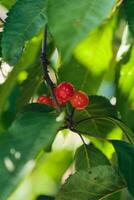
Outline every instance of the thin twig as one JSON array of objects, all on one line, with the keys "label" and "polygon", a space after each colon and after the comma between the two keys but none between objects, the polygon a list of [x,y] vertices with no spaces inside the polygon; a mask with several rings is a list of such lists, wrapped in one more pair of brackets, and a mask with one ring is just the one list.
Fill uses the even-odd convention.
[{"label": "thin twig", "polygon": [[78,134],[82,141],[84,146],[85,154],[86,155],[87,165],[87,166],[89,170],[91,166],[90,165],[88,153],[87,146],[81,134],[77,132],[76,133]]},{"label": "thin twig", "polygon": [[94,116],[95,117],[90,117],[77,121],[76,124],[79,124],[86,121],[94,119],[98,119],[108,121],[110,122],[121,129],[126,137],[131,144],[133,144],[133,140],[129,134],[126,134],[128,133],[123,130],[125,129],[122,129],[122,128],[119,124],[115,123],[112,119],[111,121],[112,118],[109,116],[105,117],[104,115],[104,117]]},{"label": "thin twig", "polygon": [[106,138],[99,136],[95,134],[92,134],[88,132],[88,133],[84,131],[74,129],[73,127],[72,129],[69,129],[72,131],[79,134],[88,135],[91,137],[97,138],[106,142],[108,142],[108,140]]},{"label": "thin twig", "polygon": [[47,38],[48,30],[47,25],[46,25],[44,33],[44,36],[42,44],[41,61],[42,59],[43,72],[44,74],[43,78],[47,83],[48,88],[50,92],[50,94],[55,103],[56,107],[56,109],[59,113],[61,111],[60,107],[54,93],[54,84],[51,79],[49,75],[48,66],[49,63],[47,59],[46,49],[47,47]]}]

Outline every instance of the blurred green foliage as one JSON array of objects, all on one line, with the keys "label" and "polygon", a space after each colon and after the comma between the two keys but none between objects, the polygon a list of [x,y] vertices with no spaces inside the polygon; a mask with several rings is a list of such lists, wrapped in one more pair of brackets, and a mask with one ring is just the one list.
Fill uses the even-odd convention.
[{"label": "blurred green foliage", "polygon": [[[133,150],[134,136],[132,131],[134,131],[134,125],[133,121],[134,117],[134,81],[133,77],[134,73],[134,46],[133,42],[134,32],[134,0],[126,0],[123,2],[120,0],[98,0],[94,1],[88,0],[68,0],[70,1],[62,0],[37,0],[0,0],[0,18],[5,20],[0,21],[0,139],[0,200],[55,200],[96,200],[100,199],[111,200],[132,200],[134,196]],[[43,72],[40,58],[44,27],[47,22],[48,24],[47,57],[49,61],[49,74],[55,85],[62,81],[68,81],[72,83],[77,90],[82,90],[88,94],[91,101],[87,109],[74,112],[74,128],[78,129],[83,135],[84,145],[78,133],[67,130],[58,131],[64,124],[59,121],[65,117],[62,112],[59,118],[55,110],[49,107],[35,104],[27,105],[36,101],[39,95],[50,94],[47,86],[43,79]],[[71,104],[62,110],[65,112],[71,111]],[[87,118],[92,118],[80,123],[76,122]],[[8,10],[7,20],[3,18]],[[110,140],[114,140],[114,148]],[[89,174],[89,168],[93,173]]]}]

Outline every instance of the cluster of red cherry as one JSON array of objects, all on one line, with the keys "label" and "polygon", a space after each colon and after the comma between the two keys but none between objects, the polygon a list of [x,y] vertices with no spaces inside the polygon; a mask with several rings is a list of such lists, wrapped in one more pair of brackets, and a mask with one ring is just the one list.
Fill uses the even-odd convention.
[{"label": "cluster of red cherry", "polygon": [[[65,106],[66,103],[70,102],[75,109],[83,109],[87,107],[89,103],[89,99],[87,94],[85,92],[81,91],[76,91],[74,87],[71,83],[67,82],[62,82],[55,88],[54,89],[54,93],[57,100],[60,106]],[[56,108],[56,104],[51,97],[47,96],[43,95],[45,96],[40,96],[37,101],[37,102],[42,104],[46,104],[55,108]]]}]

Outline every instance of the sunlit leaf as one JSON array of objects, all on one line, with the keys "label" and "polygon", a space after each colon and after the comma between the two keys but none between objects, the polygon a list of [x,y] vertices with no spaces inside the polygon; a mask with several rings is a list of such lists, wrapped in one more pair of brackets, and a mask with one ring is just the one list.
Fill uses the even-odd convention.
[{"label": "sunlit leaf", "polygon": [[17,0],[1,0],[0,3],[9,9],[15,4]]},{"label": "sunlit leaf", "polygon": [[114,23],[113,24],[114,20],[110,21],[104,25],[91,32],[88,37],[86,37],[83,41],[78,44],[74,52],[75,57],[77,58],[79,62],[83,64],[94,76],[101,74],[108,69],[112,56],[112,43]]},{"label": "sunlit leaf", "polygon": [[107,0],[88,1],[86,0],[82,1],[78,0],[75,1],[71,0],[68,1],[64,0],[55,2],[54,0],[49,0],[48,3],[48,22],[50,30],[55,40],[57,45],[61,50],[63,54],[65,61],[70,55],[70,54],[77,44],[91,31],[98,26],[103,22],[103,20],[107,18],[114,5],[116,1],[114,0],[107,1]]},{"label": "sunlit leaf", "polygon": [[91,93],[96,93],[97,89],[98,89],[100,84],[102,80],[102,76],[92,75],[91,71],[83,65],[79,63],[76,59],[72,57],[69,62],[62,65],[59,69],[59,73],[58,73],[60,81],[69,81],[74,85],[77,90],[82,90],[90,94]]},{"label": "sunlit leaf", "polygon": [[38,62],[34,67],[30,68],[28,72],[29,73],[27,78],[20,86],[20,94],[18,98],[17,99],[17,109],[21,108],[22,107],[27,104],[30,100],[32,96],[34,96],[35,93],[42,79],[42,68]]},{"label": "sunlit leaf", "polygon": [[129,126],[134,130],[133,118],[134,114],[134,107],[133,103],[134,99],[134,87],[133,89],[134,81],[133,77],[134,75],[134,69],[133,65],[134,61],[134,45],[131,52],[131,54],[130,58],[127,63],[121,66],[121,69],[118,83],[117,88],[117,104],[118,108],[120,111],[123,119],[126,123]]},{"label": "sunlit leaf", "polygon": [[17,83],[19,83],[20,79],[19,81],[18,78],[20,73],[25,71],[28,67],[33,67],[37,61],[37,57],[39,53],[41,41],[41,39],[40,35],[36,37],[35,37],[28,43],[26,48],[18,64],[16,64],[6,80],[0,87],[1,98],[0,99],[0,116],[5,109],[5,106],[8,101],[8,99]]}]

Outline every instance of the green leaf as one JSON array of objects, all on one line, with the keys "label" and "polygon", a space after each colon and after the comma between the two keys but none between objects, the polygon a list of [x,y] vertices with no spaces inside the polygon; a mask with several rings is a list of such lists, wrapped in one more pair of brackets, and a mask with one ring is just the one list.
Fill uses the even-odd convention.
[{"label": "green leaf", "polygon": [[110,117],[106,117],[108,118],[103,119],[110,122],[114,124],[120,128],[123,132],[124,134],[127,138],[129,142],[134,143],[134,134],[131,130],[125,123],[118,119]]},{"label": "green leaf", "polygon": [[17,109],[19,109],[28,103],[33,95],[34,95],[37,89],[41,82],[42,78],[42,68],[38,62],[34,67],[30,68],[28,72],[28,76],[26,80],[20,85],[20,92],[19,96],[17,100]]},{"label": "green leaf", "polygon": [[50,109],[49,107],[42,105],[35,104],[31,104],[22,111],[17,117],[8,131],[4,134],[0,136],[0,170],[1,168],[0,175],[1,179],[0,183],[0,187],[1,199],[6,200],[9,195],[15,188],[20,181],[28,171],[29,167],[34,164],[34,166],[37,162],[33,160],[42,149],[47,149],[52,143],[55,137],[57,131],[62,123],[62,117],[57,119],[53,114],[49,113]]},{"label": "green leaf", "polygon": [[49,196],[41,195],[39,197],[38,196],[36,200],[54,200],[54,198]]},{"label": "green leaf", "polygon": [[129,61],[125,64],[121,65],[121,70],[119,76],[117,88],[117,105],[120,112],[122,116],[123,121],[133,130],[134,130],[134,122],[133,124],[134,111],[133,105],[134,99],[134,87],[133,89],[134,81],[133,77],[134,75],[134,70],[133,66],[134,60],[134,46],[133,44]]},{"label": "green leaf", "polygon": [[0,117],[2,113],[3,112],[8,101],[8,99],[14,89],[14,88],[19,81],[19,77],[21,73],[25,72],[26,69],[30,67],[34,67],[36,63],[40,61],[37,60],[37,58],[39,54],[41,42],[41,38],[39,34],[37,37],[35,37],[29,42],[28,43],[25,50],[22,55],[21,58],[18,63],[17,63],[9,74],[5,82],[1,85],[0,86],[0,91],[1,95],[0,102]]},{"label": "green leaf", "polygon": [[90,102],[88,107],[84,110],[76,110],[75,112],[74,119],[77,123],[75,127],[77,130],[87,133],[87,134],[95,136],[96,134],[101,136],[104,137],[115,127],[112,123],[100,118],[106,118],[109,116],[113,117],[117,117],[117,114],[116,107],[111,104],[109,100],[104,97],[100,96],[89,96]]},{"label": "green leaf", "polygon": [[90,1],[86,0],[80,1],[82,0],[75,0],[77,1],[70,0],[68,1],[64,0],[60,1],[50,0],[48,2],[48,22],[50,30],[57,44],[57,45],[61,50],[64,56],[64,60],[68,59],[68,58],[75,47],[87,34],[98,26],[103,22],[103,20],[107,18],[114,5],[116,1],[114,0],[108,0],[110,1],[104,0]]},{"label": "green leaf", "polygon": [[[100,76],[96,75],[95,77],[91,72],[90,69],[81,64],[73,57],[72,57],[68,63],[64,63],[59,69],[59,71],[58,73],[60,81],[68,81],[72,83],[75,87],[78,90],[82,90],[86,92],[87,93],[96,93],[102,80],[102,75]],[[95,84],[92,84],[93,83]]]},{"label": "green leaf", "polygon": [[115,20],[110,20],[102,26],[98,28],[93,31],[83,40],[78,44],[74,51],[74,54],[75,56],[81,64],[82,63],[88,70],[89,68],[90,73],[95,76],[98,76],[102,74],[107,70],[108,70],[109,65],[112,58],[113,51],[112,42],[113,36],[114,24]]},{"label": "green leaf", "polygon": [[25,43],[38,33],[44,26],[46,22],[46,17],[45,13],[46,9],[46,4],[47,0],[40,0],[36,1],[32,0],[18,0],[16,4],[13,6],[8,15],[8,17],[5,24],[3,37],[2,42],[2,49],[3,57],[8,63],[13,64],[11,65],[16,64],[22,53]]},{"label": "green leaf", "polygon": [[17,0],[1,0],[0,3],[9,9],[15,4]]},{"label": "green leaf", "polygon": [[132,32],[134,36],[134,17],[133,13],[134,7],[134,0],[125,0],[124,3],[124,7],[127,20],[131,31],[132,31]]},{"label": "green leaf", "polygon": [[63,186],[61,189],[61,190],[57,196],[56,200],[97,200],[103,198],[107,195],[117,191],[125,186],[119,175],[111,166],[97,166],[99,167],[95,167],[89,172],[83,171],[79,171],[72,175]]},{"label": "green leaf", "polygon": [[91,144],[85,146],[83,145],[77,149],[79,150],[76,151],[75,158],[75,166],[77,171],[80,170],[89,170],[89,168],[98,167],[96,166],[103,165],[110,165],[110,163],[106,156],[98,149],[96,148]]},{"label": "green leaf", "polygon": [[134,198],[134,145],[132,145],[123,141],[120,141],[112,140],[112,143],[117,153],[118,159],[119,167],[127,183],[128,189],[133,196]]}]

